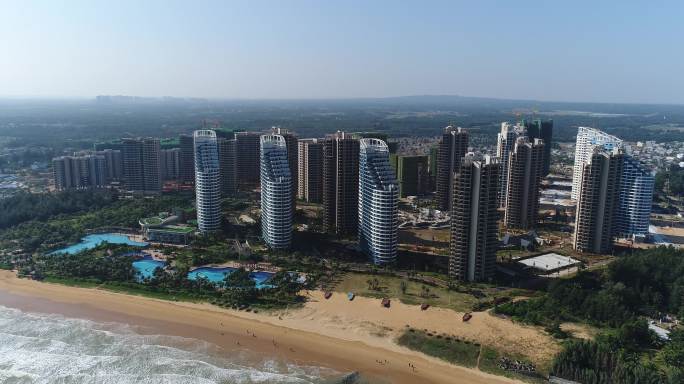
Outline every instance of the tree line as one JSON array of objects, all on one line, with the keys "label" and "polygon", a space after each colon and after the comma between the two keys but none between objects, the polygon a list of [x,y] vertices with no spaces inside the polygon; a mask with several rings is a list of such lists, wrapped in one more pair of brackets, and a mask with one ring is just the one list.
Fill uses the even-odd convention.
[{"label": "tree line", "polygon": [[69,191],[41,194],[37,194],[26,192],[22,192],[6,199],[0,200],[0,229],[4,229],[29,221],[34,220],[43,221],[54,216],[64,214],[70,214],[92,210],[100,209],[112,203],[117,198],[114,194],[108,191],[99,191],[85,190],[83,191]]},{"label": "tree line", "polygon": [[[555,358],[552,372],[558,376],[588,384],[629,383],[681,383],[684,376],[684,331],[680,329],[672,331],[669,342],[662,340],[649,330],[646,318],[659,318],[666,314],[675,314],[679,319],[684,319],[684,252],[670,247],[660,247],[655,249],[645,250],[619,258],[602,271],[584,271],[570,279],[559,279],[551,283],[544,295],[527,300],[500,305],[495,308],[496,312],[507,315],[518,321],[544,326],[552,330],[559,330],[559,323],[567,321],[588,323],[602,328],[601,334],[591,341],[570,340],[565,342],[563,351]],[[552,334],[563,337],[563,332],[557,333]]]}]

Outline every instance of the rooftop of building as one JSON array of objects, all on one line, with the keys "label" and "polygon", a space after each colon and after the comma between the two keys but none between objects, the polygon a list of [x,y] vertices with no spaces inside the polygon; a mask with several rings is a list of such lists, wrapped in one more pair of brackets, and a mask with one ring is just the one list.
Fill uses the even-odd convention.
[{"label": "rooftop of building", "polygon": [[152,231],[163,232],[167,232],[183,234],[188,234],[192,233],[196,230],[195,228],[191,226],[173,225],[167,225],[162,227],[150,229]]},{"label": "rooftop of building", "polygon": [[580,261],[567,256],[560,255],[555,253],[549,253],[521,260],[518,262],[532,268],[548,271],[567,268],[581,263]]}]

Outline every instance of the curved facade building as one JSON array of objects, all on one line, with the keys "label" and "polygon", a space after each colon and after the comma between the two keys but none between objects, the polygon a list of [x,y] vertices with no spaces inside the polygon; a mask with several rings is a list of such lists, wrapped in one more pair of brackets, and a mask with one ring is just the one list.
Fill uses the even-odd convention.
[{"label": "curved facade building", "polygon": [[286,249],[290,247],[292,236],[293,203],[292,194],[292,178],[288,158],[286,140],[282,135],[262,135],[260,139],[260,167],[261,189],[261,210],[262,236],[266,244],[273,249]]},{"label": "curved facade building", "polygon": [[198,130],[193,133],[194,150],[195,172],[195,185],[198,227],[199,231],[204,233],[219,230],[221,223],[220,198],[220,173],[218,149],[216,135],[213,130]]},{"label": "curved facade building", "polygon": [[620,202],[617,221],[617,235],[621,237],[639,236],[643,236],[647,234],[650,221],[651,205],[652,205],[655,179],[653,173],[647,169],[637,160],[630,156],[625,156],[621,183],[620,198]]},{"label": "curved facade building", "polygon": [[610,135],[597,129],[589,127],[579,127],[577,132],[573,173],[571,198],[576,201],[579,197],[580,190],[582,182],[581,180],[584,169],[584,165],[590,160],[594,152],[594,147],[599,146],[609,151],[615,148],[623,148],[623,144],[622,140],[612,135]]},{"label": "curved facade building", "polygon": [[398,207],[399,189],[395,173],[389,162],[389,149],[384,141],[377,139],[360,139],[359,169],[359,242],[361,250],[372,258],[375,264],[386,264],[395,262],[397,253]]}]

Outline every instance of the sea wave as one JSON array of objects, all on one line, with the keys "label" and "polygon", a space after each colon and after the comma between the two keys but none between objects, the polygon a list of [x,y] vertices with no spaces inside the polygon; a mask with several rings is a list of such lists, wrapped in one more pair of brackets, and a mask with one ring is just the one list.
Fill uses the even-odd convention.
[{"label": "sea wave", "polygon": [[228,352],[213,344],[200,340],[173,336],[141,334],[128,325],[115,323],[100,323],[86,320],[66,318],[61,316],[30,313],[0,306],[0,382],[9,384],[40,383],[104,383],[187,384],[194,383],[292,383],[303,384],[349,382],[345,378],[353,377],[322,367],[298,365],[266,356],[260,356],[247,350]]}]

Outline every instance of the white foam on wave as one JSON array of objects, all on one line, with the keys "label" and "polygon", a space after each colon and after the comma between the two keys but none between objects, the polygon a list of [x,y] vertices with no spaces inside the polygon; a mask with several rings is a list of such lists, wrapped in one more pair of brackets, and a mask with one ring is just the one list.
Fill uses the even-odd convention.
[{"label": "white foam on wave", "polygon": [[254,363],[256,355],[246,350],[228,355],[215,345],[199,340],[163,335],[141,335],[128,325],[109,323],[105,324],[53,315],[32,314],[0,306],[0,383],[137,383],[163,384],[206,383],[320,383],[329,378],[340,376],[337,372],[321,367],[300,366],[263,356]]}]

